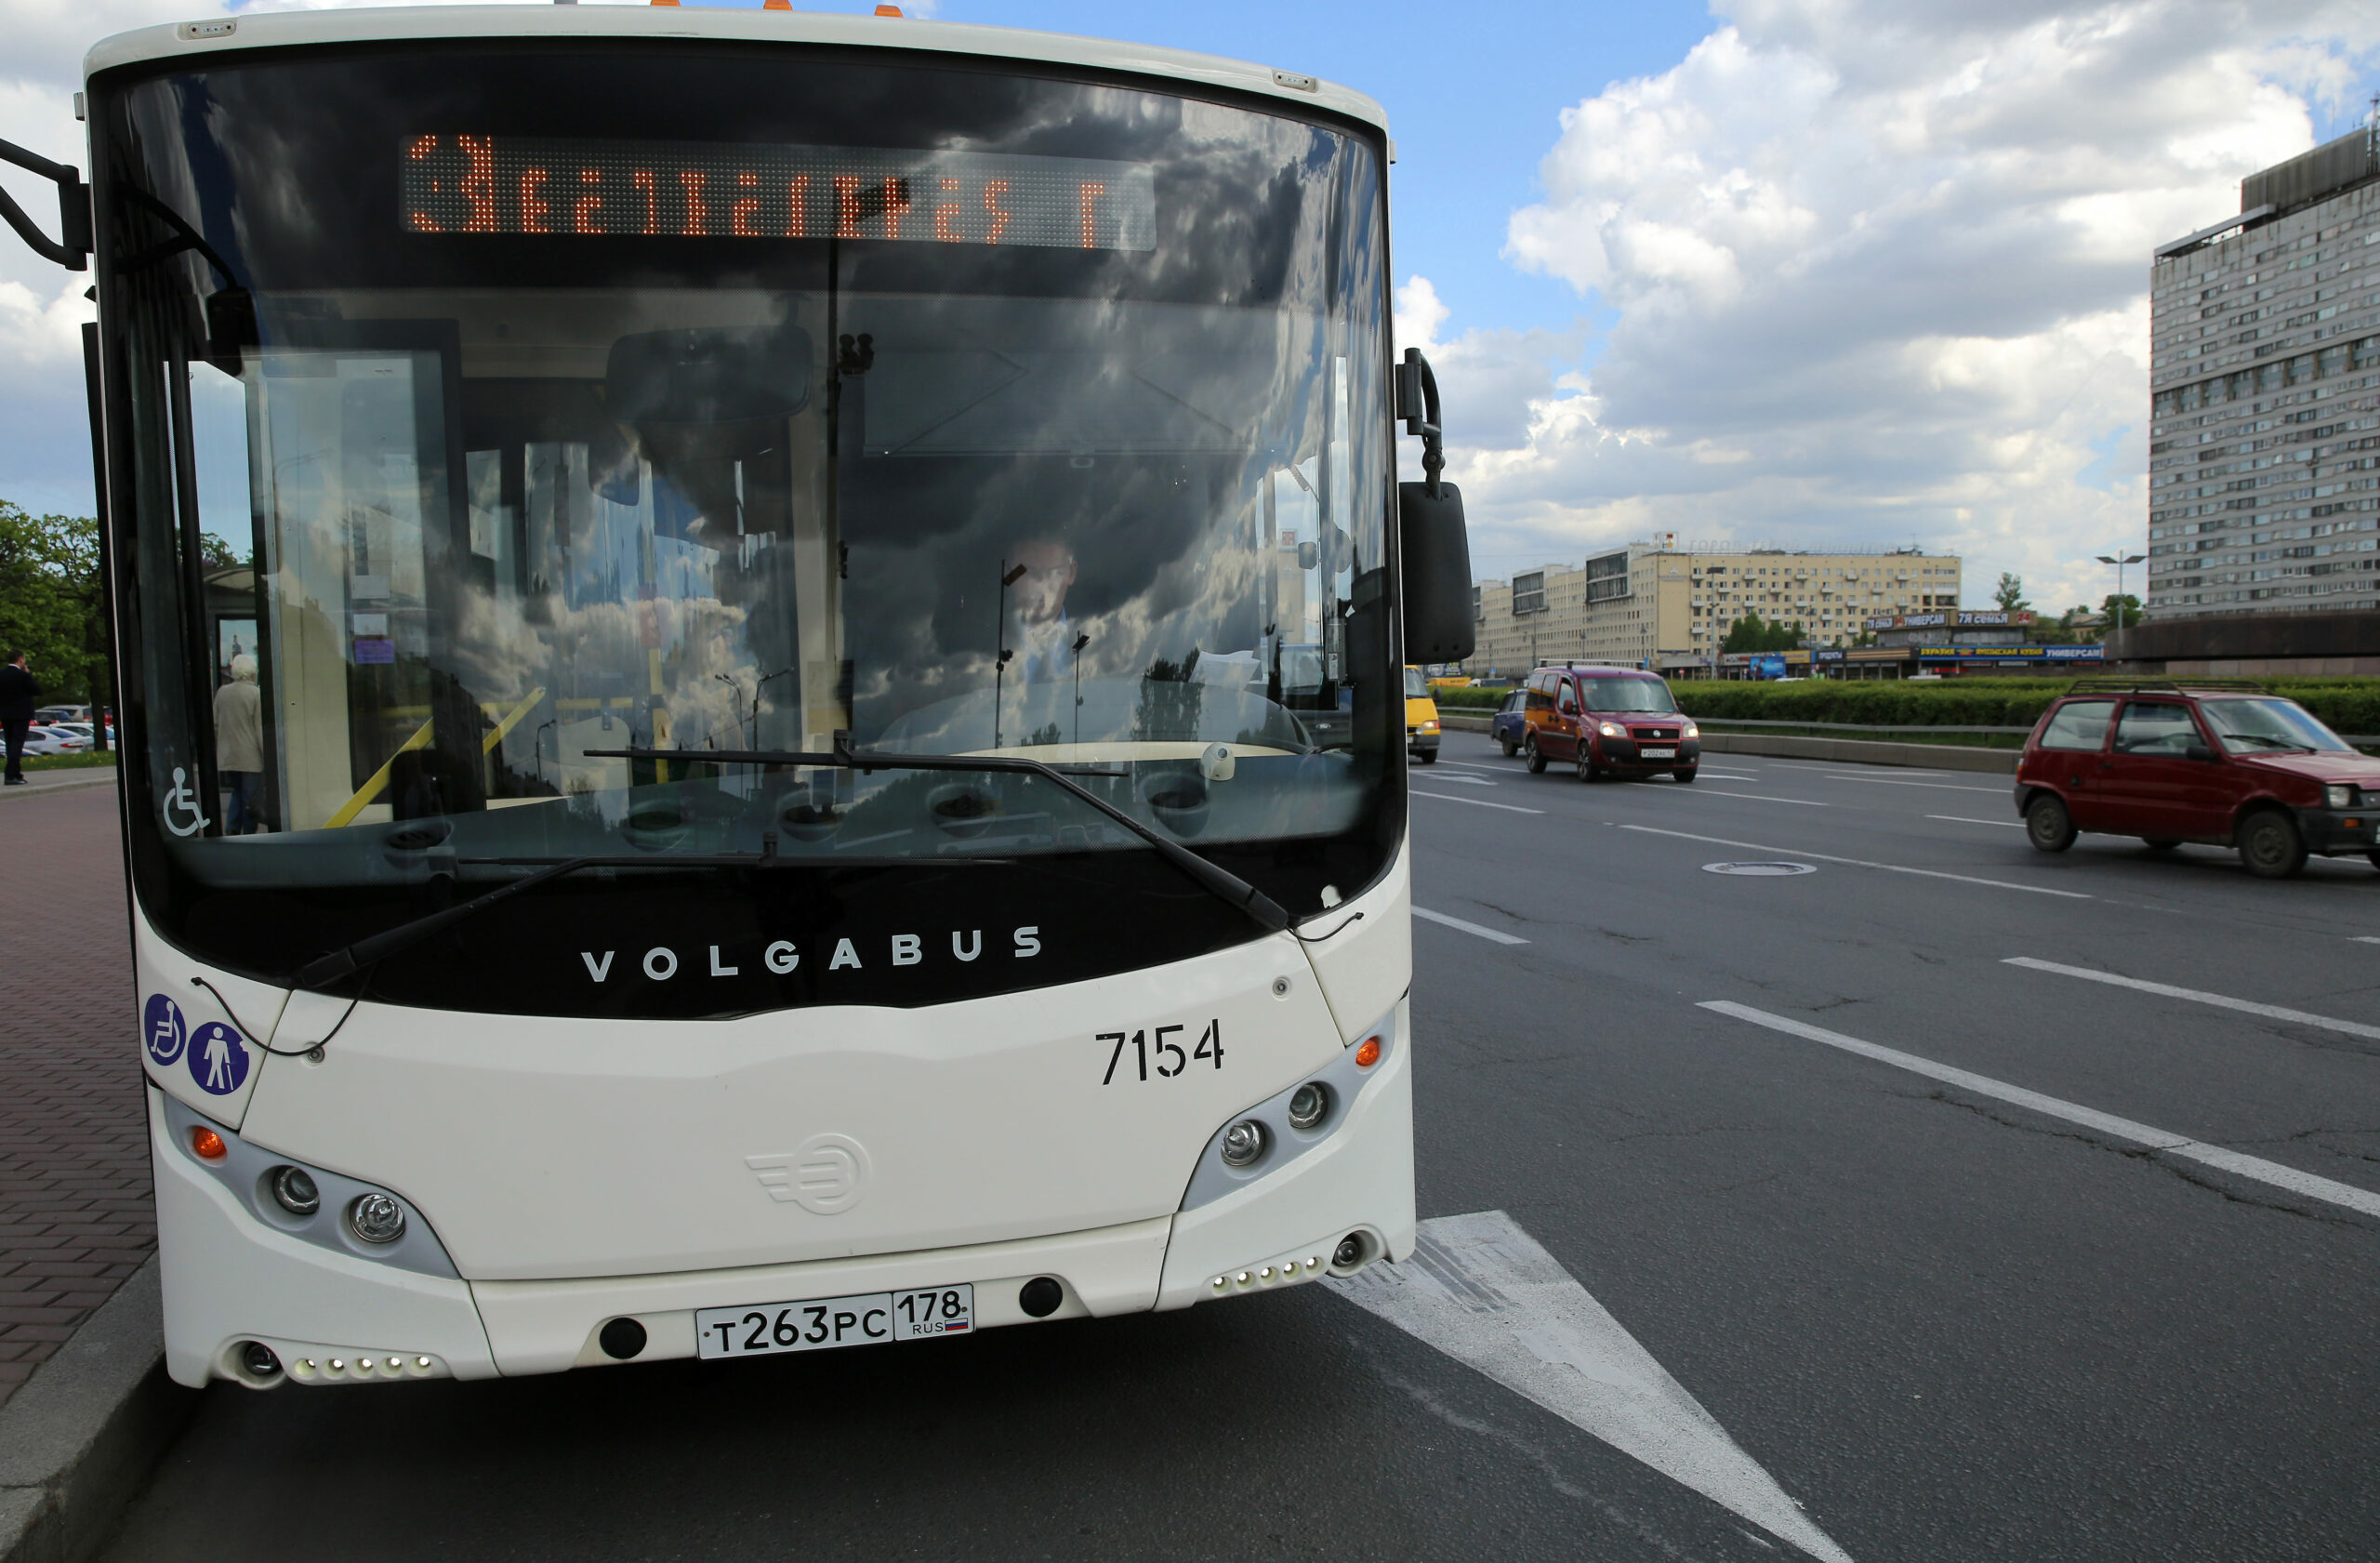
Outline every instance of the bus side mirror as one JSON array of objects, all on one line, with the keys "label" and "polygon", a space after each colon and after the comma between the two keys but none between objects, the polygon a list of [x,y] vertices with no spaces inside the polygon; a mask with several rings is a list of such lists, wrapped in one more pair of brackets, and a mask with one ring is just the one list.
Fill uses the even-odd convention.
[{"label": "bus side mirror", "polygon": [[1408,349],[1395,373],[1396,416],[1405,421],[1407,433],[1423,438],[1425,482],[1399,483],[1399,540],[1404,598],[1405,659],[1409,663],[1454,662],[1469,658],[1476,648],[1467,533],[1460,489],[1439,479],[1445,464],[1438,389],[1431,367],[1417,349]]},{"label": "bus side mirror", "polygon": [[1476,647],[1467,532],[1461,493],[1454,484],[1440,483],[1434,497],[1427,483],[1399,483],[1400,551],[1403,568],[1405,660],[1416,664],[1452,662],[1470,658]]}]

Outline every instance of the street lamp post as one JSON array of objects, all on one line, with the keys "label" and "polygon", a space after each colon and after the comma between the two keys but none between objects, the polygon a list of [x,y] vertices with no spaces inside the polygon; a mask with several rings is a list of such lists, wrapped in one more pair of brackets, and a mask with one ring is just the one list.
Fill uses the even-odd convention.
[{"label": "street lamp post", "polygon": [[1079,720],[1082,702],[1079,692],[1080,677],[1080,656],[1091,637],[1085,632],[1078,635],[1070,649],[1070,660],[1073,664],[1074,682],[1074,741],[1076,748],[1079,747]]},{"label": "street lamp post", "polygon": [[2115,614],[2118,620],[2117,629],[2125,629],[2123,600],[2123,570],[2126,565],[2142,563],[2146,556],[2137,554],[2125,555],[2120,550],[2117,554],[2096,556],[2097,562],[2116,566],[2118,573],[2118,589],[2115,604]]},{"label": "street lamp post", "polygon": [[1011,569],[1002,559],[998,586],[995,644],[997,653],[996,674],[994,750],[1000,748],[1002,707],[1005,668],[1014,653],[1001,643],[1005,638],[1005,591],[1027,572],[1027,566],[1022,562]]}]

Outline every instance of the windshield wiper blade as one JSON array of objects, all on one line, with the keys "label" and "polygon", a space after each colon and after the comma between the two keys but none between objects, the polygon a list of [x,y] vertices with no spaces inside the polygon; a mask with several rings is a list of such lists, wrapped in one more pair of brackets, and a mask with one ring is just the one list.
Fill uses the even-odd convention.
[{"label": "windshield wiper blade", "polygon": [[[1025,757],[903,754],[853,748],[846,731],[837,731],[832,752],[777,750],[691,750],[636,748],[581,752],[588,757],[733,763],[797,764],[855,770],[892,770],[1014,773],[1044,777],[1140,838],[1205,889],[1274,933],[1289,929],[1289,913],[1250,882],[1200,856],[1077,783],[1064,769]],[[1129,775],[1125,771],[1083,769],[1077,774],[1114,776]]]},{"label": "windshield wiper blade", "polygon": [[[771,841],[760,853],[594,854],[568,857],[487,857],[456,859],[458,866],[527,867],[538,871],[450,907],[417,918],[337,949],[300,968],[288,979],[295,987],[317,987],[341,979],[428,937],[497,901],[584,868],[853,868],[912,867],[919,859],[879,856],[820,859],[776,853]],[[933,867],[990,867],[1014,863],[1011,858],[969,856],[929,859]]]},{"label": "windshield wiper blade", "polygon": [[319,988],[340,980],[493,904],[531,888],[607,860],[595,857],[576,857],[561,860],[516,881],[444,909],[419,917],[336,949],[298,969],[288,980],[295,988]]}]

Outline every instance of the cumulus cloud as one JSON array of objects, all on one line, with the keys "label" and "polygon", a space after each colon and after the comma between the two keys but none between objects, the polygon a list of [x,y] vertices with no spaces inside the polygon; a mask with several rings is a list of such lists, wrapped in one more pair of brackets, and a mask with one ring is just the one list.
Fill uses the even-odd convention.
[{"label": "cumulus cloud", "polygon": [[2347,112],[2380,41],[2380,11],[2334,0],[1902,5],[1891,0],[1739,0],[1682,62],[1660,75],[1620,82],[1568,109],[1540,172],[1545,198],[1512,217],[1504,255],[1513,265],[1559,279],[1617,316],[1580,373],[1577,337],[1448,331],[1461,309],[1416,278],[1398,295],[1400,336],[1435,345],[1444,380],[1479,387],[1488,404],[1453,470],[1471,498],[1484,574],[1653,531],[1807,545],[1920,543],[1966,553],[1971,598],[2000,569],[2021,572],[2043,607],[2096,599],[2111,586],[2089,556],[2144,538],[2149,260],[2153,246],[2235,210],[2239,178],[2312,145],[2315,108]]}]

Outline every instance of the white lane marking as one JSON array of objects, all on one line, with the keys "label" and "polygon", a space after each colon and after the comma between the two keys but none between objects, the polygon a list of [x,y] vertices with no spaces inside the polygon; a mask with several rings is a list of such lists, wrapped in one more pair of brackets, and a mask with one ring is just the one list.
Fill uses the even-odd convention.
[{"label": "white lane marking", "polygon": [[1486,787],[1493,787],[1499,785],[1497,781],[1482,776],[1468,775],[1444,775],[1433,778],[1438,785],[1471,785]]},{"label": "white lane marking", "polygon": [[1509,769],[1511,765],[1501,766],[1474,762],[1465,762],[1443,759],[1435,762],[1439,765],[1458,767],[1468,770],[1501,771]]},{"label": "white lane marking", "polygon": [[1952,790],[1970,790],[2005,796],[2010,795],[2014,786],[2013,777],[2009,786],[1999,788],[1977,787],[1971,785],[1912,781],[1836,773],[1824,773],[1841,779],[1854,779],[1876,784]]},{"label": "white lane marking", "polygon": [[[1789,770],[1803,771],[1822,775],[1858,777],[1871,775],[1871,772],[1868,770],[1855,771],[1838,768],[1795,763],[1779,763],[1777,768]],[[1950,774],[1927,770],[1897,767],[1891,767],[1901,775],[1937,776]]]},{"label": "white lane marking", "polygon": [[1923,817],[1936,820],[2016,828],[2027,828],[2022,821],[1977,819],[1966,816],[1953,816],[1936,815],[1927,815]]},{"label": "white lane marking", "polygon": [[1412,1263],[1371,1265],[1350,1278],[1325,1281],[1339,1295],[1738,1515],[1829,1563],[1851,1563],[1850,1557],[1815,1525],[1776,1481],[1617,1319],[1504,1212],[1493,1211],[1421,1222]]},{"label": "white lane marking", "polygon": [[1718,788],[1702,788],[1697,789],[1698,794],[1717,796],[1800,806],[1829,807],[1833,805],[1819,801],[1794,799],[1767,795],[1733,792]]},{"label": "white lane marking", "polygon": [[2380,936],[2369,935],[2362,935],[2359,936],[2351,936],[2354,942],[2380,945]]},{"label": "white lane marking", "polygon": [[1428,798],[1529,815],[1542,815],[1546,811],[1500,803],[1488,801],[1417,790],[1408,788],[1409,796]]},{"label": "white lane marking", "polygon": [[1504,945],[1526,945],[1532,941],[1474,923],[1415,906],[1410,908],[1413,916]]},{"label": "white lane marking", "polygon": [[2006,958],[2003,963],[2121,987],[2165,997],[2183,1000],[2296,1024],[2380,1040],[2380,1027],[2334,1018],[2254,1001],[2027,957]]},{"label": "white lane marking", "polygon": [[2109,1135],[2217,1168],[2289,1191],[2380,1217],[2380,1195],[2258,1158],[2248,1156],[1847,1036],[1729,1001],[1702,1001],[1699,1007],[1845,1051],[1983,1095],[2093,1129]]},{"label": "white lane marking", "polygon": [[1759,774],[1755,772],[1726,770],[1717,770],[1704,763],[1698,766],[1698,774],[1702,775],[1725,777],[1728,779],[1742,780],[1759,780]]},{"label": "white lane marking", "polygon": [[1808,857],[1842,864],[2073,899],[2093,899],[2086,894],[2010,882],[1940,870],[1934,870],[1825,854],[1800,848],[1787,848],[1655,828],[1633,824],[1618,826],[1620,829],[1754,850],[1792,857]]}]

